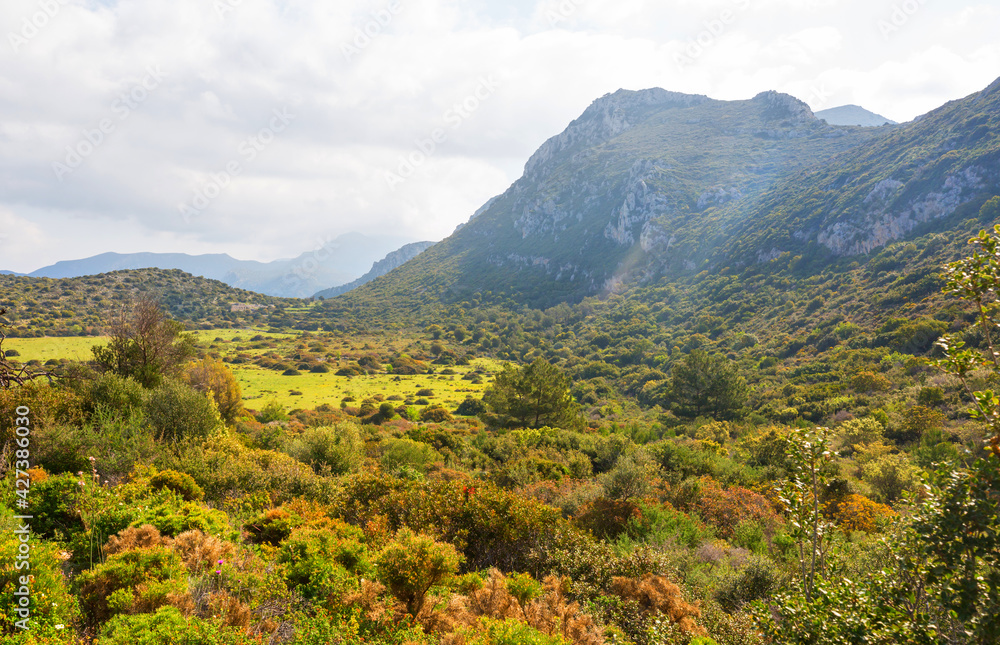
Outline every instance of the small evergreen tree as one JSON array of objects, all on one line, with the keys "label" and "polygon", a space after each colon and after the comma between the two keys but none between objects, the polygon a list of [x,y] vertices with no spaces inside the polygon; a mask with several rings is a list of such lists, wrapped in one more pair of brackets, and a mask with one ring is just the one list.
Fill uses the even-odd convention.
[{"label": "small evergreen tree", "polygon": [[506,363],[492,385],[484,394],[483,400],[490,410],[482,416],[489,424],[504,427],[538,428],[544,426],[570,426],[578,419],[577,407],[570,393],[571,380],[556,367],[538,357],[532,364],[521,368]]}]

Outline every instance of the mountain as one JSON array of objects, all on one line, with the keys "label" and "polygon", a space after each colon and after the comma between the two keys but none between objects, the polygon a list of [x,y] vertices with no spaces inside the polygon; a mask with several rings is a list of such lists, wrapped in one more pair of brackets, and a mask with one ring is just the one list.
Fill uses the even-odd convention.
[{"label": "mountain", "polygon": [[648,282],[747,267],[787,256],[818,270],[841,257],[871,253],[890,242],[929,231],[955,230],[1000,189],[1000,79],[985,90],[947,104],[911,122],[877,128],[832,125],[817,118],[801,100],[769,91],[745,101],[720,101],[662,90],[620,91],[597,100],[563,132],[544,143],[527,162],[523,176],[463,227],[401,268],[351,293],[354,298],[399,302],[436,296],[447,302],[503,297],[525,305],[545,307],[609,291],[621,291],[634,281]]},{"label": "mountain", "polygon": [[306,297],[325,287],[342,284],[357,278],[374,261],[407,242],[405,238],[394,236],[367,236],[357,233],[350,233],[339,236],[316,250],[304,253],[295,258],[265,262],[238,260],[226,254],[140,253],[124,254],[106,253],[78,260],[58,262],[30,273],[32,277],[64,278],[98,274],[121,270],[147,268],[178,269],[199,276],[221,281],[231,286],[274,296],[289,297]]},{"label": "mountain", "polygon": [[526,304],[542,305],[581,298],[607,289],[621,272],[642,263],[648,251],[678,243],[671,230],[686,225],[718,233],[718,213],[731,204],[750,211],[779,180],[886,135],[880,130],[830,125],[816,118],[806,104],[788,95],[768,91],[746,101],[723,101],[654,89],[638,91],[620,90],[597,100],[561,133],[545,142],[527,161],[523,176],[449,237],[386,277],[373,281],[363,289],[386,289],[385,297],[413,298],[416,288],[456,299],[480,292],[502,293]]},{"label": "mountain", "polygon": [[783,182],[752,208],[726,213],[735,233],[721,246],[726,247],[722,257],[717,253],[714,261],[744,263],[766,260],[786,252],[821,261],[826,258],[869,254],[895,240],[927,231],[946,231],[977,215],[985,202],[1000,192],[1000,78],[986,89],[959,100],[952,101],[907,124],[878,129],[885,134]]},{"label": "mountain", "polygon": [[315,293],[314,298],[329,298],[346,293],[376,278],[380,277],[401,266],[435,244],[435,242],[423,241],[408,244],[387,255],[382,259],[374,263],[369,271],[358,279],[345,284]]},{"label": "mountain", "polygon": [[851,104],[814,112],[816,117],[823,120],[832,125],[874,127],[886,125],[894,125],[898,123],[856,105]]}]

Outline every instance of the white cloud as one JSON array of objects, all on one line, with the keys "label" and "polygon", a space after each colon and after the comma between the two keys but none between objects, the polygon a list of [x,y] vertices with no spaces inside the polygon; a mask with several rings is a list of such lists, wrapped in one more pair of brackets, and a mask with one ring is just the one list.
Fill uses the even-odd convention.
[{"label": "white cloud", "polygon": [[[0,22],[11,30],[0,46],[0,268],[28,271],[54,261],[106,251],[216,251],[259,260],[293,256],[314,246],[314,240],[353,230],[374,233],[389,230],[418,239],[439,239],[517,177],[525,160],[547,138],[558,133],[594,99],[619,88],[661,87],[726,99],[743,99],[770,88],[791,93],[819,108],[854,102],[901,121],[986,86],[997,74],[1000,52],[991,31],[1000,11],[986,2],[927,3],[887,38],[878,28],[893,6],[856,0],[355,0],[244,0],[221,12],[204,0],[66,0],[36,28],[37,0],[12,0],[0,4]],[[437,129],[446,136],[404,182],[391,190],[385,177]],[[497,85],[455,123],[454,110],[492,77]],[[184,219],[177,206],[217,192],[205,208]],[[703,52],[681,69],[674,57],[701,38]],[[68,164],[79,156],[79,167],[58,179],[53,163]],[[272,127],[275,109],[294,115],[280,131]],[[150,70],[162,70],[162,83],[149,82]],[[238,163],[240,173],[224,178],[231,163]]]}]

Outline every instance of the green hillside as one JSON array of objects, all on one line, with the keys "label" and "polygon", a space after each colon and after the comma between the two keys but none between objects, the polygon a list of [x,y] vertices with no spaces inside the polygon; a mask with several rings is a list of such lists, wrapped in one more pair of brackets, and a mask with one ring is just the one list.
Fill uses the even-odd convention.
[{"label": "green hillside", "polygon": [[[272,319],[280,324],[284,322],[283,309],[301,301],[273,297],[231,287],[219,281],[192,276],[179,270],[142,269],[119,271],[99,275],[57,279],[7,275],[0,275],[0,307],[7,308],[5,333],[11,337],[26,336],[101,335],[115,313],[139,294],[147,294],[155,298],[173,318],[202,327],[265,324]],[[255,309],[235,312],[230,310],[234,304],[258,305]]]}]

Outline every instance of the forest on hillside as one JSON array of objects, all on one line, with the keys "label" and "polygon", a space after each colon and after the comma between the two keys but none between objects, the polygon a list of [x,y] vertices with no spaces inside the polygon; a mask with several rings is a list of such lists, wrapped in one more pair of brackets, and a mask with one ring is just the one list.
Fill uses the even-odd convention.
[{"label": "forest on hillside", "polygon": [[[994,643],[1000,630],[1000,413],[996,294],[1000,286],[1000,228],[967,241],[931,233],[888,247],[867,260],[816,270],[806,256],[782,257],[741,270],[699,274],[686,282],[638,284],[625,292],[537,310],[518,305],[501,294],[475,294],[455,302],[401,303],[369,289],[365,298],[308,302],[258,297],[176,272],[122,272],[68,282],[6,277],[0,319],[13,333],[0,344],[0,627],[2,643],[334,643],[736,645],[763,643]],[[54,343],[99,333],[87,360],[31,358],[26,340]],[[264,305],[248,313],[229,311],[235,301]]]}]

